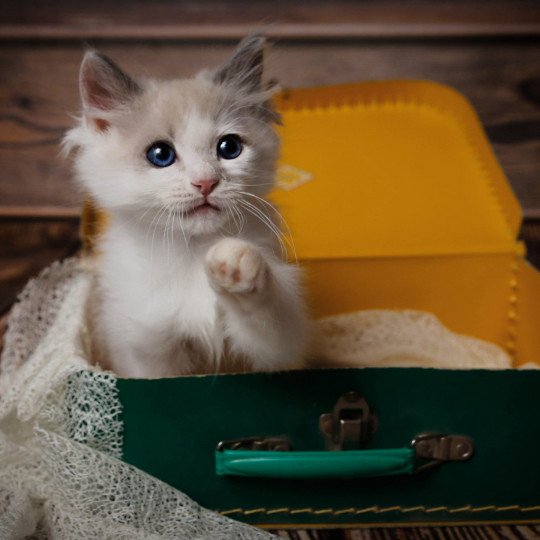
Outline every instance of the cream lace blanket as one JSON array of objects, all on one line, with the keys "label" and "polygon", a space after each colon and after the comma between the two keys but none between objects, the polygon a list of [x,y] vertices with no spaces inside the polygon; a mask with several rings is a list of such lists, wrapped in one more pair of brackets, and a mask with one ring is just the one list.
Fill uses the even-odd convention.
[{"label": "cream lace blanket", "polygon": [[271,538],[267,533],[220,516],[202,508],[182,493],[119,460],[122,446],[122,426],[119,419],[120,405],[116,392],[114,375],[90,371],[84,358],[81,331],[84,300],[89,290],[89,279],[78,260],[73,259],[55,264],[27,286],[10,317],[0,379],[0,540],[12,540],[26,538],[38,539],[93,540],[248,539]]},{"label": "cream lace blanket", "polygon": [[445,369],[504,369],[512,367],[512,360],[506,352],[496,345],[479,339],[450,332],[433,314],[417,311],[368,310],[325,318],[318,321],[314,339],[312,356],[318,359],[314,364],[321,366],[364,367],[425,367]]},{"label": "cream lace blanket", "polygon": [[[11,314],[0,371],[0,539],[5,540],[26,538],[83,539],[251,539],[270,537],[267,533],[233,521],[201,508],[185,495],[121,461],[122,438],[121,411],[113,375],[92,370],[84,359],[83,308],[91,283],[80,259],[70,259],[53,265],[27,286]],[[417,312],[367,311],[318,321],[314,349],[322,365],[367,366],[424,366],[462,368],[482,367],[499,368],[510,367],[510,360],[498,347],[470,338],[452,334],[431,315]]]}]

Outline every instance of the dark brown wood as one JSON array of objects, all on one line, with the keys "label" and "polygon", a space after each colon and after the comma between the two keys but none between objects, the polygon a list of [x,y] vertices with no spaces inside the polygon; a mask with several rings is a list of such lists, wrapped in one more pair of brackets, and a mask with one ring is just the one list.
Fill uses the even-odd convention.
[{"label": "dark brown wood", "polygon": [[5,206],[0,208],[0,219],[9,218],[22,221],[29,219],[55,220],[60,219],[78,219],[81,212],[78,206],[70,208],[61,208],[53,206],[24,206],[20,207],[14,206]]},{"label": "dark brown wood", "polygon": [[[430,79],[451,85],[470,99],[480,115],[503,167],[527,215],[533,216],[540,211],[540,102],[539,94],[540,41],[505,42],[491,41],[483,42],[399,43],[369,43],[356,41],[332,43],[302,43],[278,42],[268,54],[268,76],[279,80],[284,86],[297,87],[375,79]],[[0,46],[0,168],[0,215],[35,212],[43,214],[43,207],[49,207],[51,212],[73,214],[81,206],[82,196],[71,181],[70,164],[59,156],[59,145],[63,132],[71,125],[78,110],[77,75],[84,46],[76,43],[57,44],[5,43]],[[188,76],[204,66],[218,65],[230,52],[233,44],[161,43],[119,43],[103,42],[99,47],[132,73],[165,77]]]},{"label": "dark brown wood", "polygon": [[520,234],[520,238],[525,242],[527,250],[527,258],[532,265],[540,271],[540,217],[536,219],[527,219],[523,222]]},{"label": "dark brown wood", "polygon": [[358,529],[335,529],[315,530],[311,529],[293,530],[270,530],[270,532],[281,538],[293,540],[308,538],[312,540],[385,540],[389,539],[404,540],[438,540],[442,539],[463,540],[495,540],[499,539],[514,540],[537,540],[540,536],[540,524],[492,525],[447,526],[443,527],[439,526],[428,527],[424,526],[406,526],[402,525],[391,527],[380,526]]},{"label": "dark brown wood", "polygon": [[105,26],[98,25],[88,28],[73,26],[35,25],[5,26],[0,28],[0,39],[13,40],[33,40],[37,38],[45,40],[75,40],[79,39],[92,40],[174,40],[189,41],[230,40],[235,41],[254,31],[262,28],[267,36],[276,39],[283,39],[299,41],[308,40],[360,39],[368,40],[397,39],[403,40],[465,38],[528,37],[540,35],[540,24],[448,24],[401,24],[397,26],[391,23],[383,24],[348,23],[316,24],[275,23],[268,27],[262,21],[250,24],[220,25],[216,24],[200,25],[196,24],[120,26],[116,26],[112,23]]},{"label": "dark brown wood", "polygon": [[374,39],[401,38],[399,39],[538,35],[540,31],[540,12],[537,2],[529,0],[452,1],[438,2],[427,0],[408,2],[396,0],[338,0],[330,2],[326,0],[260,0],[256,1],[242,0],[200,0],[196,2],[183,0],[127,0],[111,2],[104,0],[84,1],[21,0],[3,2],[0,28],[0,39],[54,39],[61,40],[84,39],[178,40],[237,39],[254,30],[264,28],[266,34],[272,37],[289,40],[351,38]]},{"label": "dark brown wood", "polygon": [[11,219],[1,218],[0,223],[0,316],[7,311],[26,282],[43,268],[55,260],[63,258],[76,252],[80,245],[77,219],[50,219],[40,220],[15,218]]}]

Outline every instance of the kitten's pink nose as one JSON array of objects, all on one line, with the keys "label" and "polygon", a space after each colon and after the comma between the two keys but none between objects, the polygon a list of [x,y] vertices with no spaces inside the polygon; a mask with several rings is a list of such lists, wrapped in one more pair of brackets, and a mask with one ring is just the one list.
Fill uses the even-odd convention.
[{"label": "kitten's pink nose", "polygon": [[201,179],[195,180],[191,182],[193,186],[197,187],[203,196],[207,196],[211,193],[218,182],[218,178],[213,178],[209,179],[205,178],[206,179]]}]

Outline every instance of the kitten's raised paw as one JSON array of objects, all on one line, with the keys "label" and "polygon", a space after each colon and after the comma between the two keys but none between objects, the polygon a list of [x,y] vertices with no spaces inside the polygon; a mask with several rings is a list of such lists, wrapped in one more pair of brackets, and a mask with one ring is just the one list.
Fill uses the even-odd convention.
[{"label": "kitten's raised paw", "polygon": [[206,257],[206,268],[210,283],[214,289],[220,292],[224,290],[233,293],[253,293],[261,290],[266,279],[267,265],[260,251],[250,243],[234,238],[226,238],[213,245],[209,250]]}]

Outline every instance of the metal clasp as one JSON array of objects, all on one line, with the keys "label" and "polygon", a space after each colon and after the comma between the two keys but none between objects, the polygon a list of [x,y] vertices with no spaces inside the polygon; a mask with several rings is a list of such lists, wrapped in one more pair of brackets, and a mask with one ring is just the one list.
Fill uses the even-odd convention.
[{"label": "metal clasp", "polygon": [[416,469],[416,473],[425,470],[449,461],[465,461],[471,458],[474,453],[474,444],[472,439],[468,437],[459,435],[435,434],[426,433],[418,436],[412,441],[411,446],[415,451],[418,458],[431,460]]},{"label": "metal clasp", "polygon": [[341,396],[336,403],[331,413],[321,414],[319,422],[320,429],[325,439],[326,449],[334,451],[352,449],[358,449],[368,441],[375,429],[375,418],[371,413],[368,403],[358,392],[352,391]]},{"label": "metal clasp", "polygon": [[249,437],[218,442],[217,451],[230,450],[242,450],[265,451],[292,451],[292,446],[289,440],[283,437]]}]

